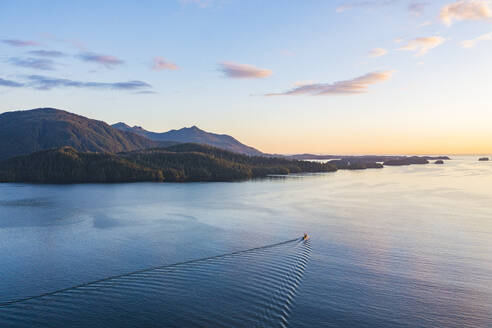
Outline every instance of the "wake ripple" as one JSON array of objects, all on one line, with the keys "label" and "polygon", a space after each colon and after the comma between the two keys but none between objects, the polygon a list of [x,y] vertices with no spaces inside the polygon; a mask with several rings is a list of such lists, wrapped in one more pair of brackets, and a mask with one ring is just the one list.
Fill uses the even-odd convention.
[{"label": "wake ripple", "polygon": [[122,275],[113,276],[92,282],[32,297],[0,303],[0,327],[183,327],[287,327],[296,292],[302,279],[311,251],[310,241],[302,241],[295,239],[277,244],[201,259],[141,270]]}]

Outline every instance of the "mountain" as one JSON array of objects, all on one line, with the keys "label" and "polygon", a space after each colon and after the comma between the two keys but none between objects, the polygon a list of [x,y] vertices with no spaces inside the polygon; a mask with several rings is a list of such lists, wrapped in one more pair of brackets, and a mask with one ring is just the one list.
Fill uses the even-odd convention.
[{"label": "mountain", "polygon": [[236,181],[267,176],[273,174],[282,174],[308,172],[329,172],[338,170],[334,164],[289,160],[282,158],[251,156],[235,153],[205,145],[197,144],[178,144],[171,147],[140,150],[115,154],[80,152],[71,147],[63,147],[12,158],[0,163],[0,182],[70,183],[103,182],[170,181],[182,182],[191,181]]},{"label": "mountain", "polygon": [[137,126],[131,127],[124,123],[120,122],[113,125],[112,126],[122,131],[132,132],[148,138],[155,141],[172,141],[180,143],[192,143],[203,144],[224,149],[229,151],[252,156],[260,156],[265,154],[252,147],[243,144],[231,136],[224,134],[217,134],[204,131],[195,126],[184,128],[177,130],[171,130],[163,133],[151,132]]},{"label": "mountain", "polygon": [[104,122],[90,119],[61,110],[50,108],[39,108],[30,110],[7,112],[0,115],[0,160],[44,150],[66,146],[70,146],[79,151],[88,152],[107,152],[114,153],[167,145],[172,143],[165,144],[151,140],[134,133],[114,128]]}]

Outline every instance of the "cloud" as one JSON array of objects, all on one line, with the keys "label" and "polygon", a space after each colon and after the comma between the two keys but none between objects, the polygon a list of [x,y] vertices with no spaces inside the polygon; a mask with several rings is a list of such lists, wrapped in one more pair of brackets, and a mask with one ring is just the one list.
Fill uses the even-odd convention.
[{"label": "cloud", "polygon": [[453,23],[453,20],[459,21],[466,20],[486,20],[492,18],[492,10],[490,9],[488,1],[482,0],[459,0],[453,3],[443,6],[440,13],[440,18],[443,23],[449,26]]},{"label": "cloud", "polygon": [[470,48],[475,46],[478,43],[482,41],[488,41],[492,40],[492,32],[486,34],[484,34],[475,38],[470,40],[466,40],[462,42],[461,43],[462,47],[466,48]]},{"label": "cloud", "polygon": [[368,56],[373,58],[378,57],[380,57],[385,55],[389,52],[385,49],[381,48],[375,48],[368,52]]},{"label": "cloud", "polygon": [[162,57],[155,57],[153,60],[153,62],[152,69],[157,71],[166,70],[176,70],[179,68],[176,64],[166,61],[166,59]]},{"label": "cloud", "polygon": [[31,75],[26,77],[29,82],[25,84],[32,88],[43,90],[48,90],[56,88],[72,87],[75,88],[104,89],[129,90],[137,90],[149,88],[153,87],[149,84],[138,80],[122,82],[113,82],[109,83],[105,82],[91,82],[71,80],[70,79],[54,78],[38,75]]},{"label": "cloud", "polygon": [[35,50],[33,51],[29,51],[28,53],[32,55],[43,57],[62,57],[66,55],[64,53],[59,51],[41,50]]},{"label": "cloud", "polygon": [[80,54],[76,57],[84,61],[97,63],[102,65],[108,68],[114,67],[114,66],[123,64],[125,62],[114,56],[98,54],[90,52],[85,52]]},{"label": "cloud", "polygon": [[402,47],[397,50],[404,51],[411,51],[416,52],[415,56],[421,56],[425,54],[430,50],[442,44],[446,41],[443,37],[437,36],[433,36],[429,37],[421,37],[410,40]]},{"label": "cloud", "polygon": [[394,71],[375,71],[353,79],[331,83],[315,83],[302,85],[280,93],[271,93],[265,96],[299,95],[324,96],[330,95],[349,94],[359,94],[367,92],[368,86],[388,80],[393,75]]},{"label": "cloud", "polygon": [[3,39],[2,42],[11,46],[19,47],[38,46],[39,44],[38,42],[30,40],[9,39],[8,39]]},{"label": "cloud", "polygon": [[11,87],[20,87],[24,86],[24,84],[17,82],[9,80],[7,80],[0,78],[0,86]]},{"label": "cloud", "polygon": [[226,77],[233,78],[265,78],[273,74],[272,70],[258,68],[250,65],[240,64],[229,62],[224,62],[220,64],[220,69]]},{"label": "cloud", "polygon": [[53,61],[49,59],[29,58],[24,58],[12,57],[7,60],[7,61],[13,65],[21,67],[36,69],[41,70],[54,70],[54,63]]},{"label": "cloud", "polygon": [[424,13],[425,9],[429,4],[428,2],[413,2],[408,5],[408,9],[412,14],[416,16],[420,16]]},{"label": "cloud", "polygon": [[69,87],[76,88],[99,89],[132,90],[136,93],[147,94],[156,92],[148,89],[153,87],[149,84],[138,80],[121,82],[93,82],[81,81],[59,78],[54,78],[41,75],[30,75],[24,77],[25,82],[17,82],[0,78],[0,86],[13,87],[24,87],[42,90],[49,90],[57,88],[62,88]]}]

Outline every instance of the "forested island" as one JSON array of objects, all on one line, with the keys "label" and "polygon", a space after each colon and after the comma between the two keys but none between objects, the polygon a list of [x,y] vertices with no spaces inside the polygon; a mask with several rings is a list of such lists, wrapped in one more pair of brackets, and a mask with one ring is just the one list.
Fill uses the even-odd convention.
[{"label": "forested island", "polygon": [[[352,157],[325,162],[289,159],[284,157],[256,156],[244,155],[205,145],[187,143],[163,147],[116,153],[79,151],[69,146],[48,150],[11,158],[0,163],[0,182],[57,183],[104,183],[127,182],[178,182],[239,181],[275,175],[285,175],[295,173],[309,173],[332,172],[339,170],[356,170],[376,168],[383,168],[383,164],[370,161],[365,157]],[[406,160],[400,159],[389,160],[385,165],[403,165],[428,163],[426,159],[415,157],[407,157]]]},{"label": "forested island", "polygon": [[338,170],[335,164],[292,160],[280,158],[243,155],[204,145],[194,144],[179,144],[163,148],[155,148],[114,154],[106,153],[80,152],[71,147],[64,147],[12,158],[0,163],[0,182],[62,183],[129,182],[179,182],[214,181],[238,181],[264,177],[268,175],[283,175],[291,173],[318,172],[332,172]]}]

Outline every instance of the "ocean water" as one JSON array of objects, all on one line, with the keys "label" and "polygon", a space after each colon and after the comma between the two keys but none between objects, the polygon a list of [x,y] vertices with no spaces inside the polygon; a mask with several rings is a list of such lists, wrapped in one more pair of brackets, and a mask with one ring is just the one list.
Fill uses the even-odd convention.
[{"label": "ocean water", "polygon": [[[0,184],[0,327],[350,327],[492,327],[492,162],[477,162],[478,156],[457,157],[443,165],[418,165],[370,170],[298,175],[235,183],[46,185]],[[305,231],[312,237],[306,242],[298,239]],[[21,300],[36,295],[44,296]]]}]

